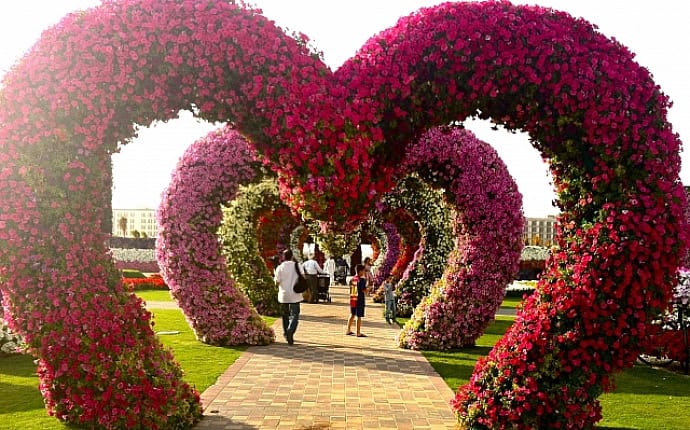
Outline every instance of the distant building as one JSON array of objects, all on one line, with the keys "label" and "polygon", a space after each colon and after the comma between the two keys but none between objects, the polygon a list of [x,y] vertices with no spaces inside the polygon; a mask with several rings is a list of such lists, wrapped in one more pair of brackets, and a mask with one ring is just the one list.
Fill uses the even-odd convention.
[{"label": "distant building", "polygon": [[142,236],[151,237],[157,237],[157,225],[154,209],[113,209],[112,226],[113,230],[111,235],[122,237],[133,237],[133,232],[137,230]]},{"label": "distant building", "polygon": [[554,244],[556,231],[556,217],[552,215],[546,217],[540,218],[529,217],[525,219],[525,223],[523,235],[524,245],[550,246]]}]

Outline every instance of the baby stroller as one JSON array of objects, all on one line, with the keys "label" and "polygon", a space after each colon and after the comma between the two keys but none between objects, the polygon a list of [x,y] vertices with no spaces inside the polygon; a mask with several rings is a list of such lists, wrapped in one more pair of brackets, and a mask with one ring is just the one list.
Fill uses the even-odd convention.
[{"label": "baby stroller", "polygon": [[329,303],[331,302],[331,297],[329,293],[330,277],[329,275],[323,275],[319,274],[317,277],[317,301],[322,300]]},{"label": "baby stroller", "polygon": [[336,266],[334,273],[334,279],[337,284],[345,285],[346,284],[347,272],[347,266]]}]

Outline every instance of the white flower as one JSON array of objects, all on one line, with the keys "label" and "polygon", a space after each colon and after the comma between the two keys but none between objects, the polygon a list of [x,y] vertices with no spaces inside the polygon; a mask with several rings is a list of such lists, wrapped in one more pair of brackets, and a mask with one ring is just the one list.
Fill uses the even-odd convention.
[{"label": "white flower", "polygon": [[111,250],[113,257],[115,261],[134,262],[140,262],[144,263],[156,261],[155,250],[153,249],[134,249],[112,248]]}]

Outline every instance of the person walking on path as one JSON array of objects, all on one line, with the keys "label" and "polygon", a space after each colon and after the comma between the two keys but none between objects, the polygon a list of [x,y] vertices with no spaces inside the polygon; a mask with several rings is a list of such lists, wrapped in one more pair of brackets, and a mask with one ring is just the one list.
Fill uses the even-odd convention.
[{"label": "person walking on path", "polygon": [[310,295],[309,299],[309,303],[318,303],[318,274],[326,274],[321,268],[315,258],[314,254],[310,252],[308,261],[306,261],[303,265],[305,275],[308,283]]},{"label": "person walking on path", "polygon": [[[357,284],[351,286],[351,309],[350,307],[351,314],[348,320],[346,335],[355,335],[352,331],[352,325],[356,317],[356,337],[367,337],[361,331],[362,318],[364,317],[365,311],[365,299],[367,288],[367,283],[364,266],[360,264],[356,266],[357,277],[353,278],[352,282]],[[354,300],[354,295],[356,291],[356,300]]]},{"label": "person walking on path", "polygon": [[347,285],[347,277],[349,273],[349,265],[343,257],[344,256],[340,256],[335,259],[336,270],[335,273],[336,273],[335,277],[335,281],[343,285]]},{"label": "person walking on path", "polygon": [[392,324],[395,320],[395,316],[396,310],[394,289],[393,282],[393,276],[388,276],[383,284],[384,293],[385,311],[385,319],[388,324]]},{"label": "person walking on path", "polygon": [[303,300],[302,293],[298,293],[294,292],[294,287],[299,278],[299,273],[304,271],[300,268],[299,263],[293,260],[293,255],[292,250],[288,249],[283,252],[283,262],[276,268],[275,272],[274,279],[278,288],[278,301],[281,305],[283,329],[283,334],[290,346],[294,343],[294,334],[298,326],[300,311],[300,304]]}]

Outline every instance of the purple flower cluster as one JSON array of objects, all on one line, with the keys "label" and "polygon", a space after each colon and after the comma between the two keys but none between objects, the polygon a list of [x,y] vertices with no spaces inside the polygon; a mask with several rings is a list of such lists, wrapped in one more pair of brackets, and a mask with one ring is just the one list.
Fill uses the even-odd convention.
[{"label": "purple flower cluster", "polygon": [[221,205],[233,200],[240,185],[251,181],[258,172],[256,157],[245,139],[235,130],[225,128],[213,132],[193,144],[187,149],[177,165],[168,188],[163,192],[162,201],[157,213],[159,228],[156,255],[163,277],[198,338],[207,343],[216,345],[265,344],[273,342],[274,334],[256,311],[245,294],[235,287],[233,279],[229,277],[225,259],[216,232],[222,221]]},{"label": "purple flower cluster", "polygon": [[522,197],[506,167],[493,148],[465,129],[444,127],[431,129],[410,149],[403,169],[414,171],[434,186],[445,190],[445,198],[454,208],[455,249],[451,254],[442,279],[433,286],[429,295],[415,310],[412,318],[398,337],[402,346],[415,349],[449,349],[472,345],[492,320],[505,294],[505,289],[517,272],[521,249],[524,218],[522,214]]},{"label": "purple flower cluster", "polygon": [[386,239],[386,246],[384,252],[383,262],[378,267],[374,279],[374,286],[380,286],[383,282],[390,274],[400,255],[400,236],[394,223],[389,222],[385,222],[382,226]]}]

